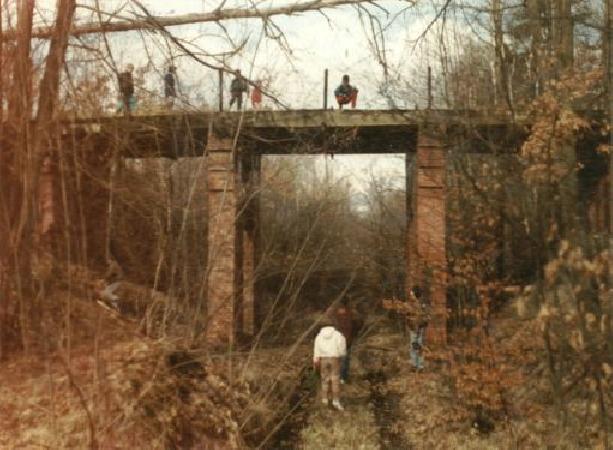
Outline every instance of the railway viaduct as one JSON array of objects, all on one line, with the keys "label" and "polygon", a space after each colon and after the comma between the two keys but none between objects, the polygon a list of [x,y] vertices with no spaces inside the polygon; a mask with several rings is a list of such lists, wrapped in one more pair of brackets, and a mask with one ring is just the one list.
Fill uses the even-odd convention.
[{"label": "railway viaduct", "polygon": [[136,114],[129,117],[104,117],[93,119],[74,119],[65,123],[66,130],[84,135],[94,135],[103,140],[120,137],[120,157],[167,157],[206,156],[208,230],[207,337],[210,342],[234,342],[237,333],[252,334],[256,328],[254,307],[256,300],[254,282],[258,241],[258,188],[261,156],[265,154],[350,153],[395,153],[414,154],[406,158],[407,202],[406,251],[406,286],[425,285],[431,304],[432,316],[429,339],[432,344],[445,342],[447,272],[446,245],[446,163],[449,152],[515,152],[527,134],[525,123],[504,113],[442,110],[299,110],[291,111],[201,112],[167,112],[156,114]]}]

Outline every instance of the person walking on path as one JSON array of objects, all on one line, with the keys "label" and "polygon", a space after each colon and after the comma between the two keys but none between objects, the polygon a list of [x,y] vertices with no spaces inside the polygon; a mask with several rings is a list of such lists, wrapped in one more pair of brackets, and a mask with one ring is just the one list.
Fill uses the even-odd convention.
[{"label": "person walking on path", "polygon": [[423,297],[422,289],[418,286],[415,286],[411,289],[409,302],[410,310],[408,317],[408,324],[410,332],[410,360],[412,365],[415,370],[420,371],[424,370],[424,359],[423,352],[425,332],[429,321],[429,313],[427,303]]},{"label": "person walking on path", "polygon": [[235,101],[237,104],[237,110],[242,110],[243,94],[249,91],[248,83],[242,75],[240,70],[236,70],[236,77],[232,80],[230,88],[231,94],[230,105],[230,109]]},{"label": "person walking on path", "polygon": [[326,320],[314,341],[313,364],[320,369],[322,395],[321,400],[322,404],[328,406],[330,390],[332,395],[332,403],[333,407],[340,411],[345,410],[340,402],[340,359],[346,355],[346,341],[342,333],[334,327],[332,322]]}]

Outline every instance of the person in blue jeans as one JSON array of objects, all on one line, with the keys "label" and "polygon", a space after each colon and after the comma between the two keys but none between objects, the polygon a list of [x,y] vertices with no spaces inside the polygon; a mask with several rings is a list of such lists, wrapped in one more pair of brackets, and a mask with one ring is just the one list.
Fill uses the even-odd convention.
[{"label": "person in blue jeans", "polygon": [[424,370],[423,346],[424,334],[425,328],[418,327],[416,331],[410,331],[410,361],[415,370]]},{"label": "person in blue jeans", "polygon": [[422,297],[422,292],[420,286],[414,286],[411,291],[410,296],[411,307],[412,311],[409,317],[410,341],[410,360],[411,364],[415,370],[420,371],[424,369],[424,358],[423,354],[424,338],[429,319],[428,306]]}]

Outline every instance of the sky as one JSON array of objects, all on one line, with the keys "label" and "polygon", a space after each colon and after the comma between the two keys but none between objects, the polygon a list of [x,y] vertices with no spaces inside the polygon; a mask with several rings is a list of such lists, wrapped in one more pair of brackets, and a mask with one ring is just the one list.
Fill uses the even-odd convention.
[{"label": "sky", "polygon": [[[375,34],[378,45],[385,45],[388,85],[403,88],[402,99],[393,104],[380,93],[385,86],[384,70],[373,51],[373,36],[367,16],[362,22],[356,6],[345,6],[318,12],[309,12],[294,16],[274,16],[275,28],[268,27],[268,33],[282,32],[283,39],[273,39],[264,32],[261,20],[239,20],[222,22],[222,26],[211,23],[168,28],[194,52],[202,52],[206,61],[239,69],[252,80],[263,79],[269,90],[292,109],[322,108],[323,78],[324,68],[329,70],[328,104],[335,107],[332,91],[345,73],[351,75],[352,83],[359,88],[358,107],[366,109],[397,107],[404,108],[425,107],[427,100],[425,94],[426,67],[439,61],[435,51],[438,46],[437,23],[425,38],[416,43],[417,39],[430,24],[441,4],[439,0],[419,0],[416,7],[407,1],[384,0],[365,7],[376,19],[381,31]],[[161,98],[163,70],[171,60],[178,70],[179,89],[187,108],[216,108],[218,100],[218,75],[164,42],[159,35],[137,32],[111,33],[107,37],[114,63],[119,71],[130,63],[141,69],[145,87],[152,95]],[[319,156],[317,166],[328,167],[334,179],[349,180],[357,196],[366,189],[372,176],[387,179],[395,188],[404,189],[404,159],[396,155],[340,155],[333,158]],[[151,13],[157,15],[174,15],[212,11],[220,3],[207,0],[141,0]],[[130,18],[137,9],[126,0],[98,0],[102,9],[109,12],[116,11]],[[55,0],[38,1],[38,23],[48,23],[53,19]],[[88,63],[77,62],[84,54],[71,53],[69,67],[75,77],[89,77]],[[77,22],[95,19],[91,11],[81,7],[77,11]],[[98,34],[85,38],[85,44],[100,47],[104,44]],[[268,0],[257,4],[261,8],[284,5],[289,1]],[[244,41],[244,49],[235,55],[223,56],[233,45]],[[248,2],[228,0],[223,8],[245,7]],[[97,0],[82,0],[80,4],[94,7]],[[455,19],[449,18],[446,25],[450,29]],[[109,100],[109,108],[113,108],[115,98]],[[275,106],[265,100],[265,108]],[[227,75],[226,90],[230,81]]]},{"label": "sky", "polygon": [[359,212],[365,212],[368,208],[366,198],[369,191],[369,187],[374,180],[379,186],[396,191],[406,191],[405,162],[405,154],[361,154],[357,155],[345,154],[337,154],[332,157],[328,155],[265,155],[262,166],[262,170],[267,170],[269,166],[266,162],[270,161],[274,165],[274,159],[290,159],[299,164],[301,160],[308,158],[313,164],[308,164],[316,173],[313,189],[323,189],[325,185],[326,173],[330,178],[330,182],[334,185],[345,185],[350,188],[352,208]]},{"label": "sky", "polygon": [[[428,64],[436,65],[441,61],[435,51],[438,46],[437,25],[415,46],[415,41],[429,25],[442,5],[441,0],[417,0],[417,6],[403,0],[381,0],[376,5],[364,4],[364,8],[374,16],[381,28],[374,34],[379,47],[384,41],[387,76],[373,49],[373,33],[366,15],[361,21],[356,5],[291,16],[275,16],[272,20],[277,28],[270,27],[265,31],[260,19],[224,21],[221,25],[210,23],[168,28],[192,50],[209,54],[203,58],[216,65],[224,64],[234,69],[239,69],[252,80],[261,79],[270,91],[292,109],[322,108],[324,68],[329,70],[328,106],[334,105],[333,91],[344,73],[351,75],[352,83],[359,88],[358,108],[404,108],[425,107],[427,100],[424,89]],[[171,61],[177,66],[181,92],[187,104],[213,108],[217,105],[218,74],[188,57],[179,56],[180,51],[165,44],[159,35],[136,32],[108,34],[113,60],[119,69],[130,63],[144,70],[145,87],[155,95],[161,93],[163,68]],[[170,15],[209,12],[219,6],[219,1],[201,0],[141,0],[153,15]],[[139,11],[131,2],[122,0],[97,0],[102,9],[109,12],[117,11],[128,17]],[[39,22],[53,20],[55,0],[38,0]],[[90,10],[79,7],[76,21],[86,21],[96,18]],[[280,6],[292,2],[275,0],[258,2],[258,8]],[[223,7],[228,8],[249,6],[248,1],[228,0]],[[237,55],[222,56],[236,44],[241,42],[245,45]],[[103,45],[99,36],[86,37],[87,44]],[[393,105],[381,90],[393,93],[396,99]],[[95,7],[96,0],[82,0],[80,4]],[[449,31],[456,19],[450,16],[445,24]],[[283,34],[283,39],[272,39],[271,33]],[[227,76],[225,81],[228,88],[231,77]],[[265,106],[274,107],[272,103],[265,101]],[[75,71],[82,65],[72,64]],[[396,95],[401,88],[403,95]]]}]

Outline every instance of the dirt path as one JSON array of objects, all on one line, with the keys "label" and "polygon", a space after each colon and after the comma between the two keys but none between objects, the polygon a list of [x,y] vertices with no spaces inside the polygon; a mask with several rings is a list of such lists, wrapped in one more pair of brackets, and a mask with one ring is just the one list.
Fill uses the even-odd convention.
[{"label": "dirt path", "polygon": [[387,382],[387,376],[384,370],[379,370],[366,373],[366,378],[370,386],[370,400],[374,407],[375,420],[379,430],[379,439],[381,450],[389,450],[408,449],[412,448],[402,431],[403,427],[401,420],[402,415],[399,406],[399,402],[400,398],[399,393],[390,388]]}]

